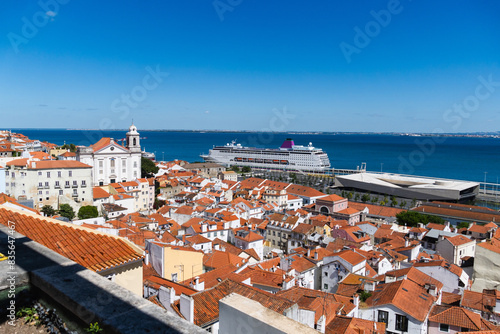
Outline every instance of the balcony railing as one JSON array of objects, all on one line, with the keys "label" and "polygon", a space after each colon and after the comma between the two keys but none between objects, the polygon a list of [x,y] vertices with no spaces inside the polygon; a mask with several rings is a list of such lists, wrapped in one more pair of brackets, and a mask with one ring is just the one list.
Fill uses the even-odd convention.
[{"label": "balcony railing", "polygon": [[77,184],[73,184],[72,187],[73,188],[78,188],[78,185]]},{"label": "balcony railing", "polygon": [[70,188],[70,186],[71,185],[67,184],[66,183],[65,188]]}]

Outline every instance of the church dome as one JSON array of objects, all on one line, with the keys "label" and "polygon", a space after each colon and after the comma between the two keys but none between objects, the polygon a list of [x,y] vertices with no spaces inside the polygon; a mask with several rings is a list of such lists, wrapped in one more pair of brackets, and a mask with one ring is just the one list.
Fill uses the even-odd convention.
[{"label": "church dome", "polygon": [[137,129],[137,128],[133,123],[129,128],[128,134],[138,134]]}]

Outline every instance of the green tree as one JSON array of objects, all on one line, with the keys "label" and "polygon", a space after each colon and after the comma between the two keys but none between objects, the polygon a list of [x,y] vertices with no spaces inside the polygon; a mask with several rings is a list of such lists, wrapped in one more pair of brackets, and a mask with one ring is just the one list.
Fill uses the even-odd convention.
[{"label": "green tree", "polygon": [[[242,172],[244,173],[248,173],[251,172],[251,168],[248,166],[243,166],[242,168]],[[281,179],[281,176],[280,177]]]},{"label": "green tree", "polygon": [[64,144],[64,145],[60,147],[63,149],[68,149],[72,152],[76,152],[77,149],[75,144],[71,143],[68,145],[69,144]]},{"label": "green tree", "polygon": [[353,194],[354,193],[350,192],[347,194],[347,197],[350,201],[353,197]]},{"label": "green tree", "polygon": [[154,162],[146,158],[142,157],[141,158],[141,177],[143,178],[148,177],[152,177],[157,173],[159,169],[154,163]]},{"label": "green tree", "polygon": [[81,219],[85,219],[94,218],[98,217],[98,211],[96,206],[92,206],[88,205],[90,206],[83,206],[79,209],[78,214],[78,218]]},{"label": "green tree", "polygon": [[365,202],[369,201],[370,197],[368,194],[363,194],[362,198],[361,196],[361,200],[363,203],[367,203]]},{"label": "green tree", "polygon": [[457,224],[457,228],[459,229],[463,228],[467,228],[469,227],[469,223],[467,222],[461,222]]},{"label": "green tree", "polygon": [[422,214],[418,212],[412,211],[405,211],[397,214],[396,218],[399,225],[404,225],[410,227],[416,227],[420,223],[426,225],[429,223],[444,224],[444,220],[439,217]]},{"label": "green tree", "polygon": [[398,200],[397,202],[396,198],[392,198],[390,204],[391,207],[394,207],[398,205]]},{"label": "green tree", "polygon": [[399,204],[400,207],[402,208],[406,207],[407,203],[406,201],[402,200]]},{"label": "green tree", "polygon": [[359,201],[360,199],[360,194],[358,193],[356,193],[354,197],[354,201]]},{"label": "green tree", "polygon": [[374,196],[371,198],[371,202],[375,204],[376,203],[378,202],[378,197]]},{"label": "green tree", "polygon": [[415,207],[416,205],[417,200],[414,198],[413,198],[411,202],[411,208]]},{"label": "green tree", "polygon": [[68,204],[61,204],[58,211],[59,215],[60,215],[69,219],[70,220],[71,220],[75,217],[75,213],[72,207]]},{"label": "green tree", "polygon": [[231,170],[237,173],[240,172],[240,168],[236,165],[232,165],[234,166],[231,166],[230,170]]},{"label": "green tree", "polygon": [[165,205],[167,203],[163,200],[155,199],[155,201],[153,207],[156,211],[157,210]]},{"label": "green tree", "polygon": [[50,217],[56,214],[56,210],[50,205],[44,205],[40,211],[46,215],[46,216]]}]

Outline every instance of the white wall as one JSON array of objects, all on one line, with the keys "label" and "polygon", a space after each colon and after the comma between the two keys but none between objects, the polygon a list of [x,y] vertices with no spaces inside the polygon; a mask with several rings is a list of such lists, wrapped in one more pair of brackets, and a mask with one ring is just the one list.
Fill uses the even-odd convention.
[{"label": "white wall", "polygon": [[5,193],[6,189],[5,169],[2,167],[0,167],[0,193]]}]

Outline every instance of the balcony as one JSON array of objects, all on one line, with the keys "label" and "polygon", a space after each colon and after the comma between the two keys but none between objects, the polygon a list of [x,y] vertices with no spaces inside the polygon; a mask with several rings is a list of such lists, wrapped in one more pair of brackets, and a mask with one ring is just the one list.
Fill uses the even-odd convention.
[{"label": "balcony", "polygon": [[81,188],[85,188],[88,186],[86,184],[82,184],[81,187]]},{"label": "balcony", "polygon": [[72,197],[78,197],[78,193],[74,193],[73,192]]},{"label": "balcony", "polygon": [[45,189],[49,189],[50,188],[49,185],[45,185],[44,188]]},{"label": "balcony", "polygon": [[78,188],[78,185],[77,184],[73,184],[72,187],[73,188]]},{"label": "balcony", "polygon": [[38,184],[37,189],[42,189],[45,187],[43,185],[39,185]]},{"label": "balcony", "polygon": [[54,188],[59,189],[62,187],[59,185],[55,185]]}]

